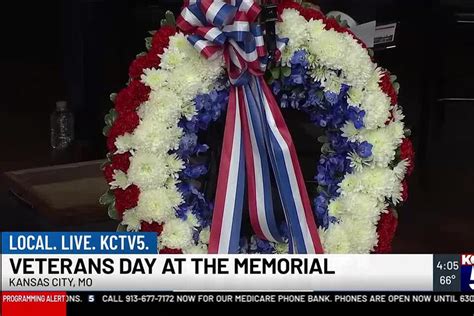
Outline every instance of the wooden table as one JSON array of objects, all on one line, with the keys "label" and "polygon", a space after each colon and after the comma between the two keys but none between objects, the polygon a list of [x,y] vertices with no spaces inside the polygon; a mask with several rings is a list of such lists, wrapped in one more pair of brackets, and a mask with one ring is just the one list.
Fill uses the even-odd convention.
[{"label": "wooden table", "polygon": [[6,172],[4,175],[11,192],[53,223],[59,225],[77,225],[108,220],[107,209],[98,202],[99,198],[107,189],[107,184],[100,169],[103,159],[84,162]]}]

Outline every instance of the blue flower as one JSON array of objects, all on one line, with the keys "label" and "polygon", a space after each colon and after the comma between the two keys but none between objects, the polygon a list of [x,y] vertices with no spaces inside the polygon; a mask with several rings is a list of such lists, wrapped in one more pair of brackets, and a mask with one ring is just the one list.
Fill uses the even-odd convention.
[{"label": "blue flower", "polygon": [[360,143],[356,151],[359,156],[363,158],[367,158],[371,156],[372,155],[372,151],[373,145],[367,142],[367,141],[363,141],[365,142]]},{"label": "blue flower", "polygon": [[308,67],[309,63],[307,58],[307,54],[305,50],[299,50],[297,51],[296,51],[292,57],[291,56],[290,63],[293,65],[299,65],[303,67]]},{"label": "blue flower", "polygon": [[281,85],[280,81],[275,80],[275,81],[272,82],[272,90],[274,95],[278,95],[280,93],[281,89]]},{"label": "blue flower", "polygon": [[360,110],[354,107],[350,106],[347,111],[347,115],[349,120],[353,122],[354,126],[356,129],[360,129],[364,127],[363,119],[365,116],[365,112],[364,110]]},{"label": "blue flower", "polygon": [[249,247],[252,252],[264,254],[271,254],[275,252],[275,250],[273,246],[269,241],[263,240],[255,236],[252,236],[250,243],[250,247]]},{"label": "blue flower", "polygon": [[338,94],[335,93],[331,91],[325,91],[324,94],[325,98],[329,103],[333,105],[337,103],[338,99]]},{"label": "blue flower", "polygon": [[198,136],[196,134],[192,133],[187,133],[185,134],[184,134],[180,141],[179,147],[177,151],[178,155],[183,158],[186,158],[195,153],[197,145]]},{"label": "blue flower", "polygon": [[190,164],[188,165],[187,165],[183,172],[184,174],[187,178],[196,179],[204,175],[208,172],[208,169],[206,165],[202,164]]}]

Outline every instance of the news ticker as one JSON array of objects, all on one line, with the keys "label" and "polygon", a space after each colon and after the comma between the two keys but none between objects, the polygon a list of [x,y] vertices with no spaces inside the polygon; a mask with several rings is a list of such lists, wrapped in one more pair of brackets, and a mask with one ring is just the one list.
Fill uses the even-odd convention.
[{"label": "news ticker", "polygon": [[95,232],[55,233],[2,233],[2,292],[41,291],[82,292],[105,291],[149,292],[160,291],[424,291],[447,292],[474,292],[474,254],[368,255],[157,255],[158,243],[156,233],[99,233]]}]

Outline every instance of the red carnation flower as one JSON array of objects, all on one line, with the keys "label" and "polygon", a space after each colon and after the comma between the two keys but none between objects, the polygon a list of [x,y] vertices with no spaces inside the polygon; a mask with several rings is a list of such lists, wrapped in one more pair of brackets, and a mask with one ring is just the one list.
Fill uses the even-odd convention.
[{"label": "red carnation flower", "polygon": [[114,155],[112,158],[112,165],[115,170],[120,170],[124,172],[127,172],[129,168],[130,164],[130,159],[131,155],[128,151],[127,153],[119,154]]},{"label": "red carnation flower", "polygon": [[413,171],[415,166],[414,159],[415,154],[411,140],[408,138],[404,138],[400,148],[400,156],[402,160],[408,159],[407,160],[409,164],[407,170],[407,176],[411,175]]},{"label": "red carnation flower", "polygon": [[141,56],[140,56],[133,61],[130,65],[129,70],[129,77],[132,79],[140,79],[141,75],[143,74],[143,70],[149,68],[158,68],[160,64],[161,60],[157,53],[151,51],[145,55]]},{"label": "red carnation flower", "polygon": [[325,18],[324,14],[320,11],[313,8],[303,8],[301,12],[301,14],[306,20],[310,21],[311,19],[316,20],[324,20]]},{"label": "red carnation flower", "polygon": [[392,105],[396,105],[398,102],[398,96],[396,91],[392,83],[390,78],[390,74],[388,72],[384,72],[381,78],[380,77],[379,85],[384,93],[388,96],[390,97]]},{"label": "red carnation flower", "polygon": [[165,248],[162,249],[158,252],[161,254],[182,254],[182,250],[180,249],[174,249],[165,247]]},{"label": "red carnation flower", "polygon": [[382,214],[381,218],[378,224],[377,232],[379,237],[378,238],[378,244],[373,252],[378,254],[391,253],[392,251],[392,243],[397,227],[398,223],[398,219],[394,215],[393,211],[389,210],[387,213]]},{"label": "red carnation flower", "polygon": [[138,80],[132,80],[130,84],[119,92],[116,97],[115,102],[115,108],[119,115],[135,111],[139,105],[148,100],[151,89]]},{"label": "red carnation flower", "polygon": [[139,122],[139,115],[135,112],[128,112],[123,115],[119,115],[113,124],[109,131],[107,141],[107,145],[109,152],[115,152],[116,150],[115,141],[117,137],[125,134],[126,133],[131,133],[138,126]]},{"label": "red carnation flower", "polygon": [[336,19],[332,18],[327,18],[325,21],[325,29],[327,30],[331,30],[331,29],[337,32],[341,33],[345,32],[346,28],[342,27],[337,21]]},{"label": "red carnation flower", "polygon": [[401,193],[402,197],[402,201],[407,201],[408,197],[408,184],[406,180],[402,181],[402,191]]},{"label": "red carnation flower", "polygon": [[113,179],[114,169],[112,165],[112,164],[109,163],[104,167],[103,172],[105,178],[108,184],[109,183],[113,181]]},{"label": "red carnation flower", "polygon": [[163,229],[163,225],[156,222],[149,223],[147,222],[141,222],[141,229],[139,229],[143,232],[155,232],[159,234],[161,233]]},{"label": "red carnation flower", "polygon": [[114,190],[115,202],[115,207],[121,218],[124,212],[129,209],[136,207],[137,205],[140,192],[139,188],[135,185],[131,185],[124,190],[119,188]]},{"label": "red carnation flower", "polygon": [[303,7],[299,4],[295,2],[292,0],[282,0],[278,6],[277,9],[277,13],[279,17],[280,17],[284,10],[285,9],[289,8],[290,9],[294,9],[300,12],[303,10]]},{"label": "red carnation flower", "polygon": [[169,38],[177,33],[177,31],[175,27],[169,26],[163,26],[153,35],[152,42],[152,46],[150,52],[152,52],[156,54],[161,54],[165,51],[163,50],[168,47],[169,43]]}]

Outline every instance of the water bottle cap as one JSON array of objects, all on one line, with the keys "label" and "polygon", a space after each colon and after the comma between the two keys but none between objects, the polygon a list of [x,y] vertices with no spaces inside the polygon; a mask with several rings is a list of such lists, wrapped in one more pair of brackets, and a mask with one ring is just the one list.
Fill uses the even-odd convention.
[{"label": "water bottle cap", "polygon": [[63,111],[67,110],[67,101],[57,101],[56,104],[56,109],[59,111]]}]

